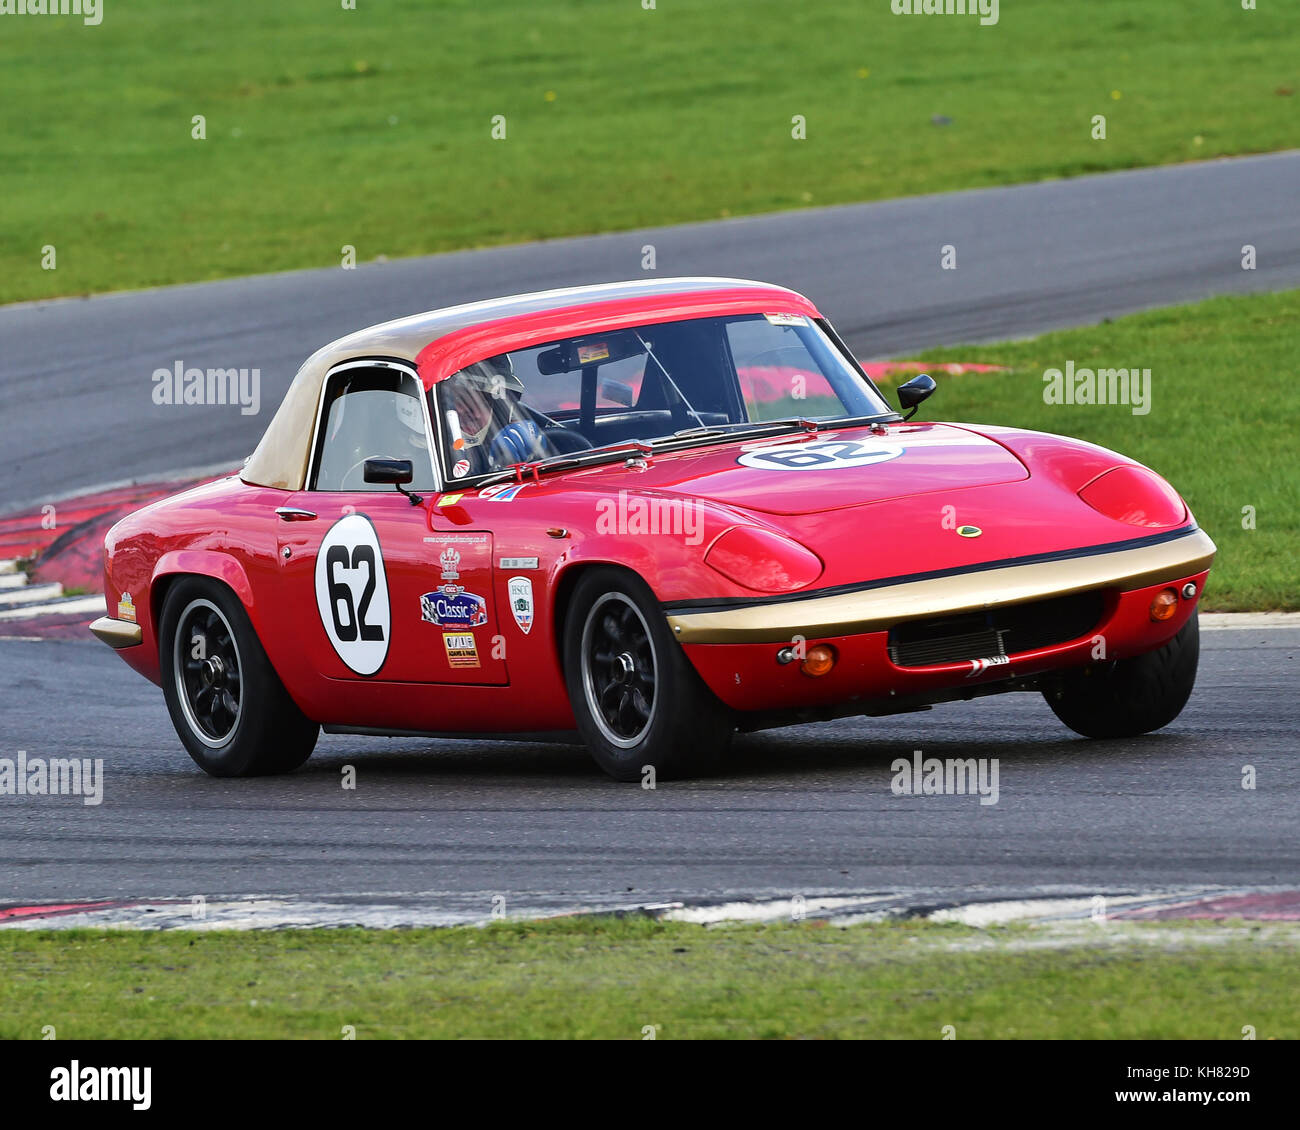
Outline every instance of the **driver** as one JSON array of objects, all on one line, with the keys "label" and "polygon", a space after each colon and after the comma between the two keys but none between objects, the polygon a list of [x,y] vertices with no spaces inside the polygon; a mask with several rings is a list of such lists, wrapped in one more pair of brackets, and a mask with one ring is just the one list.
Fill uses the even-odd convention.
[{"label": "driver", "polygon": [[516,463],[545,457],[554,453],[537,424],[521,403],[525,389],[515,372],[513,362],[507,353],[474,363],[448,380],[448,406],[444,412],[451,449],[452,476],[457,478],[506,468]]}]

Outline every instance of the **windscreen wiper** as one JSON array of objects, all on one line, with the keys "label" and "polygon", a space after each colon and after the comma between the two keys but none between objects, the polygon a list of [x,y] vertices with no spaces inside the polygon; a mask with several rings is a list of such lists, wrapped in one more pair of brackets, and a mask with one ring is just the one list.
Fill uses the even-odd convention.
[{"label": "windscreen wiper", "polygon": [[886,417],[897,417],[897,413],[887,412],[854,417],[821,419],[798,416],[762,421],[742,421],[680,430],[665,438],[682,439],[727,434],[749,430],[760,431],[772,428],[799,427],[813,435],[824,429],[833,429],[867,423]]}]

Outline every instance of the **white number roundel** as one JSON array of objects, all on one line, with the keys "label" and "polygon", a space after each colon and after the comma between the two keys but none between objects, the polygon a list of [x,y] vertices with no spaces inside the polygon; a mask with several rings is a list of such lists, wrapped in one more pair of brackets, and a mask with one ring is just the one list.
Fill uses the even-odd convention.
[{"label": "white number roundel", "polygon": [[904,453],[904,447],[849,440],[827,441],[774,446],[747,452],[738,458],[738,462],[749,467],[777,471],[817,471],[869,466],[899,457]]},{"label": "white number roundel", "polygon": [[369,519],[359,514],[350,514],[337,521],[325,535],[318,552],[315,570],[315,590],[318,609],[324,629],[339,657],[350,670],[362,676],[374,675],[382,666],[387,656],[391,631],[391,617],[387,582],[381,550],[376,532]]}]

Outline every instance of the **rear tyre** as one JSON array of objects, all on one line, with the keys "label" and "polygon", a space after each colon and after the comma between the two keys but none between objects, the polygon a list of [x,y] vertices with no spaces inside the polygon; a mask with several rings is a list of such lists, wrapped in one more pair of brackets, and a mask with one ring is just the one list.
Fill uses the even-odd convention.
[{"label": "rear tyre", "polygon": [[289,773],[308,759],[318,738],[319,726],[305,717],[292,701],[265,654],[242,604],[226,586],[204,578],[188,577],[177,582],[166,595],[160,620],[160,666],[165,700],[174,725],[191,758],[207,773],[217,778]]},{"label": "rear tyre", "polygon": [[1196,612],[1187,623],[1170,641],[1157,650],[1128,659],[1095,665],[1068,673],[1058,686],[1043,693],[1056,716],[1075,732],[1089,738],[1123,738],[1151,732],[1170,724],[1182,711],[1194,686],[1199,656],[1199,630]]},{"label": "rear tyre", "polygon": [[600,768],[618,781],[638,781],[651,766],[657,780],[706,773],[729,749],[734,728],[731,715],[702,681],[670,631],[652,591],[636,576],[618,569],[600,567],[584,575],[575,587],[563,631],[564,670],[570,702],[582,737]]}]

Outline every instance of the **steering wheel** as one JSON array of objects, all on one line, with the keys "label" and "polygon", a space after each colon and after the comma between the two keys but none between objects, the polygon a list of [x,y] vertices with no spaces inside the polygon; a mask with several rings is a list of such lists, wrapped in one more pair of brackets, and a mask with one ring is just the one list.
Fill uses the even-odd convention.
[{"label": "steering wheel", "polygon": [[362,472],[361,486],[365,486],[364,473],[364,465],[372,456],[364,456],[351,466],[341,478],[338,490],[353,490],[358,488],[352,481],[352,477],[359,468]]}]

